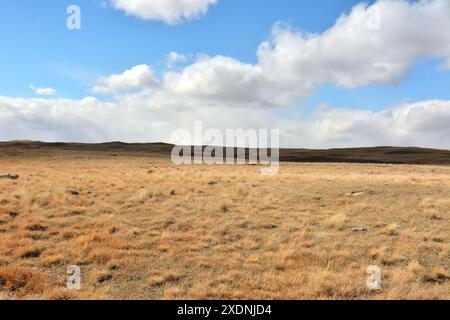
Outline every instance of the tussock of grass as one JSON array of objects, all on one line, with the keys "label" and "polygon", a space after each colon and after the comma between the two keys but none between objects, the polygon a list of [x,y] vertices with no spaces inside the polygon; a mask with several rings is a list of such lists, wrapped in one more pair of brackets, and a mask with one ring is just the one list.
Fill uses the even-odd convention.
[{"label": "tussock of grass", "polygon": [[36,270],[37,269],[18,267],[9,266],[5,267],[0,267],[0,289],[20,294],[20,296],[29,295],[41,294],[49,287],[50,283],[50,278],[44,274]]},{"label": "tussock of grass", "polygon": [[384,229],[384,233],[390,236],[395,236],[399,234],[398,229],[398,225],[395,223],[391,224],[390,224]]}]

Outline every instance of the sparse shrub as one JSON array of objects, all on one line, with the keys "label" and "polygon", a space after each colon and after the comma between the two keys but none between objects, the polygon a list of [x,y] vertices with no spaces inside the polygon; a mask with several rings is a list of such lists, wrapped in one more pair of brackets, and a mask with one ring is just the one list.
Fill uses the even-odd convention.
[{"label": "sparse shrub", "polygon": [[443,267],[435,267],[432,271],[432,272],[425,275],[423,279],[424,279],[425,282],[429,282],[442,283],[448,280],[450,280],[450,276]]},{"label": "sparse shrub", "polygon": [[395,236],[399,234],[398,231],[398,225],[395,223],[388,225],[384,230],[383,232],[388,235],[391,236]]},{"label": "sparse shrub", "polygon": [[114,234],[118,232],[120,230],[116,227],[114,226],[110,228],[109,231],[110,234]]},{"label": "sparse shrub", "polygon": [[74,299],[75,298],[75,294],[74,291],[71,291],[67,289],[59,288],[58,289],[54,289],[50,291],[45,295],[46,299],[55,301],[70,300]]},{"label": "sparse shrub", "polygon": [[286,265],[285,261],[281,260],[274,262],[274,266],[275,270],[280,271],[284,271],[286,269]]},{"label": "sparse shrub", "polygon": [[5,267],[0,267],[0,288],[12,292],[22,290],[24,291],[23,294],[39,294],[43,292],[48,285],[50,281],[49,277],[42,273],[34,269],[11,266]]},{"label": "sparse shrub", "polygon": [[64,230],[61,232],[61,236],[65,239],[67,240],[70,239],[74,238],[77,234],[77,233],[71,230]]},{"label": "sparse shrub", "polygon": [[202,299],[208,299],[209,295],[208,289],[206,286],[206,284],[195,284],[197,285],[193,285],[188,291],[188,295],[187,293],[189,299],[201,300]]},{"label": "sparse shrub", "polygon": [[226,213],[230,211],[232,204],[233,204],[231,200],[227,199],[225,199],[220,206],[220,210],[222,213]]},{"label": "sparse shrub", "polygon": [[51,255],[43,257],[42,256],[40,261],[44,266],[49,267],[53,266],[62,265],[65,261],[66,260],[62,254],[54,254],[56,255]]},{"label": "sparse shrub", "polygon": [[172,272],[166,271],[168,272],[155,273],[150,275],[149,278],[149,282],[154,286],[160,286],[166,284],[164,283],[180,281],[179,280],[183,277],[179,274],[174,272]]},{"label": "sparse shrub", "polygon": [[75,207],[73,208],[72,208],[65,213],[65,216],[78,216],[85,215],[87,210],[86,209],[85,207]]},{"label": "sparse shrub", "polygon": [[379,248],[371,250],[370,254],[371,258],[375,260],[380,264],[385,264],[386,258],[386,250],[383,248]]},{"label": "sparse shrub", "polygon": [[227,203],[223,203],[220,208],[221,212],[225,213],[229,211],[229,205]]},{"label": "sparse shrub", "polygon": [[444,243],[446,241],[446,237],[438,236],[434,237],[432,239],[433,242],[440,243]]},{"label": "sparse shrub", "polygon": [[425,217],[431,220],[441,220],[440,214],[438,210],[431,208],[433,209],[429,209],[425,210]]},{"label": "sparse shrub", "polygon": [[30,231],[45,231],[49,228],[48,227],[39,222],[33,222],[35,223],[31,223],[26,226],[26,229]]},{"label": "sparse shrub", "polygon": [[131,197],[129,198],[129,202],[139,204],[143,204],[147,200],[150,198],[150,194],[148,190],[144,189],[140,189],[138,192]]},{"label": "sparse shrub", "polygon": [[164,290],[163,299],[172,300],[176,299],[177,298],[182,295],[182,291],[180,288],[176,287],[169,287]]},{"label": "sparse shrub", "polygon": [[87,259],[88,262],[90,263],[94,263],[107,264],[112,258],[112,256],[110,252],[103,248],[96,248],[98,249],[94,249],[89,255]]},{"label": "sparse shrub", "polygon": [[332,216],[328,221],[328,226],[334,228],[338,230],[343,230],[348,220],[346,215],[344,214],[339,214]]},{"label": "sparse shrub", "polygon": [[112,279],[113,277],[113,275],[109,273],[105,273],[100,275],[99,275],[97,279],[98,284],[99,283],[103,283],[108,281]]},{"label": "sparse shrub", "polygon": [[94,282],[101,284],[102,284],[113,279],[113,275],[110,271],[106,270],[94,270],[90,275],[90,279]]},{"label": "sparse shrub", "polygon": [[31,198],[31,204],[40,207],[40,208],[47,207],[50,205],[53,199],[53,195],[49,192],[44,192],[39,194],[38,194]]},{"label": "sparse shrub", "polygon": [[421,274],[424,272],[424,267],[420,265],[421,264],[417,261],[413,261],[408,264],[408,267],[407,267],[410,272],[416,275]]},{"label": "sparse shrub", "polygon": [[9,215],[11,218],[16,218],[19,214],[19,213],[15,211],[11,211],[10,210]]},{"label": "sparse shrub", "polygon": [[42,248],[36,247],[32,247],[34,246],[28,247],[29,246],[21,248],[17,251],[19,257],[26,259],[31,258],[36,258],[40,256],[44,250]]}]

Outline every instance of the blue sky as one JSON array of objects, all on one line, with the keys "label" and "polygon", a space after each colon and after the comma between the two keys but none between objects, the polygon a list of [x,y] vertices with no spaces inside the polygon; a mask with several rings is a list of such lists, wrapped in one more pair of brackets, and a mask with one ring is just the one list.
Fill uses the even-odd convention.
[{"label": "blue sky", "polygon": [[[164,66],[164,59],[168,53],[174,51],[186,54],[205,53],[211,55],[221,55],[230,56],[246,62],[254,63],[256,59],[256,50],[259,44],[269,36],[273,24],[278,21],[284,21],[310,32],[320,32],[333,25],[337,17],[342,13],[349,10],[357,1],[342,0],[306,1],[276,0],[225,0],[210,8],[207,15],[195,21],[186,21],[174,27],[158,21],[144,21],[104,6],[101,1],[90,0],[68,1],[43,0],[38,2],[27,0],[3,2],[0,14],[0,38],[5,47],[10,49],[0,51],[0,66],[2,73],[0,80],[0,94],[9,95],[32,96],[28,87],[31,83],[41,86],[57,86],[59,94],[75,98],[85,96],[90,85],[100,76],[117,72],[138,64],[149,64],[158,69]],[[67,30],[65,26],[67,17],[66,8],[74,3],[80,6],[82,14],[82,29],[78,31]]]},{"label": "blue sky", "polygon": [[[0,80],[0,95],[32,97],[33,93],[29,88],[30,84],[43,87],[56,87],[59,95],[78,99],[89,94],[89,89],[98,77],[118,72],[139,64],[150,64],[157,70],[163,69],[166,55],[173,51],[186,54],[205,53],[212,56],[219,55],[230,56],[245,62],[256,63],[256,47],[269,36],[273,24],[278,21],[284,21],[304,31],[319,33],[332,26],[337,18],[344,12],[348,12],[359,1],[351,0],[294,1],[290,0],[223,0],[211,8],[206,16],[194,21],[187,21],[173,27],[159,21],[146,21],[126,15],[94,0],[72,1],[55,1],[51,0],[35,1],[18,0],[3,3],[0,13],[0,38],[6,50],[0,50],[0,66],[2,73]],[[369,86],[355,90],[340,89],[333,85],[323,85],[314,96],[299,101],[295,106],[310,109],[321,102],[342,107],[364,107],[378,109],[403,101],[415,101],[435,98],[450,99],[450,72],[435,72],[437,62],[417,62],[408,78],[399,85]],[[82,14],[82,30],[70,31],[64,26],[67,18],[66,9],[73,2],[80,6]]]},{"label": "blue sky", "polygon": [[[289,0],[224,0],[210,8],[207,15],[195,21],[186,21],[174,27],[158,21],[146,21],[126,15],[94,0],[64,1],[45,0],[41,1],[18,0],[3,3],[0,13],[0,38],[6,50],[0,50],[0,66],[2,73],[0,80],[0,95],[31,97],[33,93],[29,88],[30,84],[45,87],[55,87],[60,95],[73,98],[79,98],[89,95],[89,88],[98,77],[111,74],[139,64],[150,64],[157,70],[163,68],[166,55],[172,51],[188,54],[206,53],[213,56],[218,54],[233,57],[242,61],[256,63],[256,50],[261,42],[268,38],[274,22],[283,21],[307,32],[319,33],[329,28],[342,13],[347,12],[360,1],[352,0],[293,1]],[[416,63],[408,78],[398,86],[370,86],[350,91],[326,84],[312,97],[299,101],[296,105],[309,108],[321,103],[326,103],[343,107],[357,107],[382,108],[404,100],[415,101],[433,98],[450,99],[450,72],[435,72],[437,62]],[[82,29],[76,31],[66,30],[65,23],[67,18],[66,9],[73,2],[80,6],[82,14]]]},{"label": "blue sky", "polygon": [[[31,99],[38,97],[30,88],[30,84],[40,88],[54,88],[57,92],[51,99],[68,99],[79,100],[93,95],[100,101],[111,101],[117,98],[92,93],[92,89],[101,77],[117,74],[138,65],[148,65],[157,80],[162,82],[167,71],[166,58],[170,51],[188,55],[192,58],[177,70],[182,73],[183,68],[195,63],[196,55],[203,54],[213,57],[220,55],[248,65],[258,65],[257,50],[261,43],[271,38],[272,29],[277,22],[284,22],[292,32],[306,32],[320,35],[335,25],[336,20],[343,14],[349,14],[354,6],[361,2],[356,0],[332,0],[310,1],[286,0],[219,0],[195,19],[185,19],[180,23],[172,25],[160,20],[135,17],[114,7],[110,0],[99,0],[58,1],[50,0],[34,1],[18,0],[2,3],[0,14],[0,39],[2,46],[0,53],[0,96]],[[437,70],[447,56],[433,53],[426,58],[419,52],[399,80],[375,82],[349,87],[321,79],[311,94],[297,94],[282,108],[272,112],[287,119],[312,116],[319,105],[325,105],[335,108],[380,111],[404,103],[413,103],[432,100],[450,100],[450,72]],[[67,7],[76,3],[81,9],[82,30],[70,30],[66,29]]]}]

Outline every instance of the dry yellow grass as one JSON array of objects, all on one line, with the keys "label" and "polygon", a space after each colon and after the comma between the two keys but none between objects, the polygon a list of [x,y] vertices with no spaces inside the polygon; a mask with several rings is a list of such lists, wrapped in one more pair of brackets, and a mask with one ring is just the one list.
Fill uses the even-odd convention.
[{"label": "dry yellow grass", "polygon": [[[20,174],[20,180],[0,180],[0,297],[15,299],[94,299],[204,299],[450,299],[450,167],[418,166],[329,164],[283,164],[278,175],[271,177],[260,176],[258,166],[174,166],[168,161],[160,159],[115,157],[91,158],[74,158],[29,157],[0,159],[1,171]],[[366,290],[366,268],[374,263],[382,268],[382,289],[376,293]],[[82,274],[81,291],[65,290],[68,265],[80,265]]]}]

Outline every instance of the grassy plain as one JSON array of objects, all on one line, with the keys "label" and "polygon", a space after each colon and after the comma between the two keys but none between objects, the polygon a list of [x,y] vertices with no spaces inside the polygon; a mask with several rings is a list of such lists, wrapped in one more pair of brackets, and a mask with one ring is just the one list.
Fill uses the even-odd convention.
[{"label": "grassy plain", "polygon": [[[278,175],[270,177],[260,175],[258,166],[176,166],[162,158],[111,156],[24,157],[20,156],[1,157],[1,173],[15,173],[21,177],[17,180],[0,180],[0,299],[446,299],[450,299],[450,166],[435,166],[350,164],[282,164]],[[366,269],[370,264],[382,267],[382,289],[376,293],[366,290]],[[81,291],[65,290],[68,265],[80,265],[82,274]]]}]

